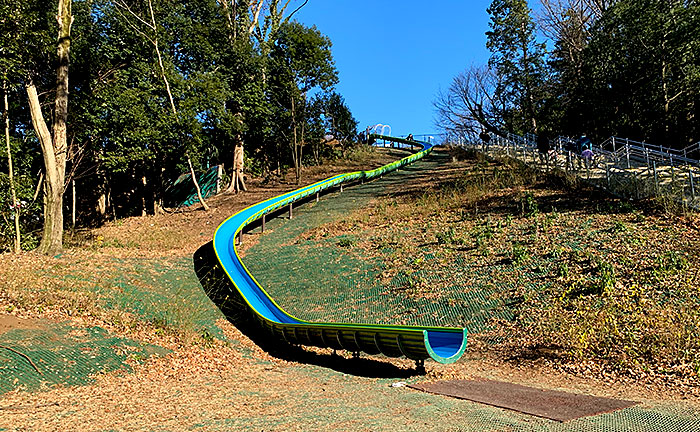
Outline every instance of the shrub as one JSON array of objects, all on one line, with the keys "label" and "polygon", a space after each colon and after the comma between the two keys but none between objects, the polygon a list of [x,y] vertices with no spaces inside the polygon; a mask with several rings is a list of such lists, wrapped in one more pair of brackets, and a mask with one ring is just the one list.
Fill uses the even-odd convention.
[{"label": "shrub", "polygon": [[520,213],[522,216],[529,217],[536,216],[539,212],[539,208],[534,196],[531,192],[526,192],[521,198],[519,204],[520,209]]}]

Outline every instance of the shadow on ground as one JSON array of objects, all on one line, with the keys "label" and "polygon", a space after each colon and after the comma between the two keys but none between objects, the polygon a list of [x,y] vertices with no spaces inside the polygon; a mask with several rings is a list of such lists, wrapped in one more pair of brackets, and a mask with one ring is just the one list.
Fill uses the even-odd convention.
[{"label": "shadow on ground", "polygon": [[346,358],[336,354],[325,354],[309,351],[300,346],[289,344],[285,341],[272,337],[270,333],[261,328],[257,320],[252,317],[254,313],[234,286],[220,264],[213,248],[213,242],[208,242],[197,250],[193,257],[195,271],[205,293],[222,312],[227,319],[262,349],[272,356],[283,360],[314,365],[331,369],[346,374],[370,378],[406,378],[425,374],[423,370],[402,368],[384,361],[366,358]]}]

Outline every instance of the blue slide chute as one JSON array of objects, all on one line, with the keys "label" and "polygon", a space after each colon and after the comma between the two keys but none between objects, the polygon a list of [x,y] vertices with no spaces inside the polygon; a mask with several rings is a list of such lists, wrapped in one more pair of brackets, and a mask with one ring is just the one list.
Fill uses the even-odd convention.
[{"label": "blue slide chute", "polygon": [[238,312],[252,315],[272,336],[294,344],[331,348],[371,354],[381,354],[391,357],[405,357],[421,362],[427,359],[432,359],[440,363],[452,363],[461,357],[466,348],[467,334],[466,329],[460,328],[309,322],[298,319],[284,311],[257,282],[241,260],[236,247],[236,238],[245,227],[268,214],[309,196],[340,185],[371,180],[424,157],[432,151],[434,144],[381,136],[373,137],[403,144],[422,146],[421,151],[374,170],[353,172],[335,176],[250,206],[226,220],[216,230],[213,243],[214,251],[222,268],[238,292],[230,293],[243,301],[236,303],[242,310]]}]

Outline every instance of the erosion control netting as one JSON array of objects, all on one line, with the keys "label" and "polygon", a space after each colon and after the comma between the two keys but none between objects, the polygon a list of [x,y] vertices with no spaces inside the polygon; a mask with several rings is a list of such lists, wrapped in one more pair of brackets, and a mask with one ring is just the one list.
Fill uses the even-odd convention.
[{"label": "erosion control netting", "polygon": [[123,369],[129,370],[125,360],[142,361],[154,354],[165,355],[168,350],[152,345],[144,345],[132,340],[109,335],[107,331],[99,327],[77,328],[64,324],[47,323],[45,328],[27,329],[16,329],[0,335],[0,395],[9,391],[20,388],[30,391],[57,384],[68,385],[84,385],[93,381],[92,374]]},{"label": "erosion control netting", "polygon": [[[546,288],[546,282],[534,267],[550,271],[554,262],[543,257],[537,266],[520,266],[509,263],[484,267],[461,258],[449,263],[429,253],[424,254],[423,260],[436,263],[430,271],[420,271],[411,275],[400,273],[387,282],[379,280],[386,266],[384,258],[394,252],[389,246],[371,257],[362,257],[347,247],[362,236],[362,232],[317,238],[302,235],[326,223],[341,220],[354,211],[367,207],[369,201],[387,194],[393,186],[406,184],[449,160],[443,152],[435,152],[424,160],[372,182],[347,188],[295,209],[291,221],[285,215],[268,220],[265,233],[247,250],[243,259],[250,272],[280,306],[299,318],[312,321],[390,324],[464,326],[473,334],[490,329],[494,318],[510,319],[517,301],[516,289],[534,294]],[[644,404],[615,412],[561,423],[451,398],[406,392],[398,396],[394,393],[390,399],[412,400],[413,410],[390,424],[392,430],[414,430],[427,427],[421,419],[441,419],[430,425],[430,430],[594,431],[700,431],[696,410],[687,407]],[[365,412],[352,414],[353,407],[334,407],[325,400],[318,409],[325,413],[317,425],[327,425],[330,418],[344,427],[357,424],[355,414],[362,418],[361,427],[383,429],[389,426],[380,416],[375,418]],[[440,289],[427,295],[415,296],[406,295],[406,290],[397,290],[403,295],[395,295],[394,288],[407,287],[407,279],[419,277],[429,286],[436,281],[441,281]],[[248,419],[226,420],[226,426],[245,425],[249,427],[281,427],[280,420]],[[383,389],[376,394],[364,392],[368,404],[383,405]],[[311,418],[288,419],[290,425],[315,424]],[[577,251],[580,247],[575,239],[563,245]],[[305,413],[313,402],[304,398]],[[502,276],[505,271],[512,273],[505,283]]]},{"label": "erosion control netting", "polygon": [[[470,268],[468,263],[457,261],[449,264],[450,285],[429,296],[395,295],[411,283],[412,279],[421,278],[430,283],[445,277],[443,272],[417,272],[409,276],[401,272],[384,285],[378,280],[385,268],[384,258],[395,251],[390,247],[383,248],[379,257],[363,257],[351,252],[344,245],[351,244],[359,239],[345,235],[304,239],[303,234],[326,223],[339,220],[352,212],[366,207],[368,202],[387,193],[390,188],[407,182],[446,162],[447,155],[440,153],[428,156],[428,160],[419,162],[375,181],[347,188],[341,193],[335,192],[316,203],[310,203],[295,209],[293,219],[279,217],[267,222],[265,236],[247,251],[244,261],[249,270],[280,306],[296,317],[311,321],[383,324],[467,327],[470,333],[487,329],[491,318],[510,318],[510,311],[505,305],[510,302],[498,292],[508,292],[513,286],[499,286],[493,283],[493,268]],[[425,254],[424,260],[437,262],[436,256]]]},{"label": "erosion control netting", "polygon": [[216,324],[217,319],[223,318],[220,311],[212,304],[204,293],[192,268],[192,261],[190,257],[159,257],[154,259],[138,258],[108,258],[101,262],[94,264],[94,271],[90,273],[71,273],[65,277],[79,281],[83,287],[97,297],[97,301],[105,308],[133,314],[140,321],[150,322],[157,327],[165,329],[171,327],[180,330],[193,330],[197,332],[204,332],[223,340],[223,334]]},{"label": "erosion control netting", "polygon": [[[80,289],[95,297],[102,308],[130,314],[139,321],[152,323],[158,332],[166,332],[171,329],[193,331],[205,338],[226,339],[216,322],[224,317],[204,293],[192,269],[192,260],[188,257],[162,258],[134,258],[125,259],[109,258],[94,264],[92,273],[76,270],[65,275],[66,285]],[[168,351],[156,346],[142,345],[135,341],[110,335],[106,330],[98,327],[84,329],[47,321],[40,329],[17,329],[0,335],[0,344],[28,356],[45,375],[39,374],[23,356],[5,348],[0,348],[0,394],[19,388],[36,391],[43,384],[83,385],[91,382],[90,374],[128,368],[124,362],[128,359],[143,360],[153,353],[163,353]]]},{"label": "erosion control netting", "polygon": [[[487,265],[460,254],[446,259],[417,244],[415,249],[423,249],[421,269],[408,273],[400,271],[388,281],[380,281],[396,250],[388,245],[370,256],[353,246],[368,234],[360,229],[349,234],[305,235],[315,228],[331,222],[343,221],[347,215],[367,208],[369,201],[398,192],[398,186],[426,179],[426,174],[450,159],[444,152],[435,152],[423,160],[372,182],[345,188],[343,193],[334,192],[317,203],[311,202],[295,209],[293,218],[289,220],[286,213],[267,222],[265,235],[247,251],[243,259],[247,267],[261,285],[282,308],[298,318],[311,321],[433,326],[466,327],[471,335],[491,329],[495,319],[511,319],[523,293],[534,296],[548,288],[552,282],[542,276],[556,270],[557,260],[554,256],[539,256],[521,264],[506,259],[494,264]],[[606,251],[605,236],[599,236],[588,220],[582,222],[581,228],[557,246],[579,252],[586,246]],[[513,253],[507,246],[493,253],[498,256],[510,257]],[[513,238],[510,243],[517,243],[522,238]],[[415,289],[418,281],[421,289]]]},{"label": "erosion control netting", "polygon": [[[185,207],[195,204],[198,200],[197,192],[190,173],[186,173],[179,176],[166,190],[166,204],[173,207]],[[216,193],[217,185],[219,180],[218,175],[218,166],[215,166],[196,176],[203,197],[206,198]]]}]

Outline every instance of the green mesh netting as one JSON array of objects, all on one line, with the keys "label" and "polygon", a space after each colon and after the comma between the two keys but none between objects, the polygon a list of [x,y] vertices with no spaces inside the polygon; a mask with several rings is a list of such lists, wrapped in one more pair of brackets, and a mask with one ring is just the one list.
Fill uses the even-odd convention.
[{"label": "green mesh netting", "polygon": [[[408,275],[400,273],[384,285],[377,279],[385,269],[383,258],[394,251],[387,246],[378,257],[364,258],[346,247],[364,234],[360,231],[354,234],[307,239],[302,234],[325,223],[342,220],[347,214],[366,207],[368,200],[387,194],[389,186],[405,183],[424,170],[431,170],[449,159],[444,153],[434,153],[424,160],[374,182],[358,185],[295,209],[293,220],[281,217],[268,221],[265,234],[246,253],[243,259],[249,270],[277,303],[293,315],[305,320],[382,324],[466,326],[471,334],[489,329],[494,318],[510,319],[517,299],[509,295],[516,287],[534,295],[548,285],[539,272],[552,272],[556,260],[540,257],[526,265],[515,265],[511,262],[483,267],[459,257],[451,262],[439,262],[434,271],[420,271],[410,276],[422,278],[428,282],[443,281],[440,290],[425,298],[391,295],[391,288],[405,286]],[[304,409],[285,418],[243,418],[212,422],[220,427],[251,427],[260,429],[307,426],[311,428],[337,427],[346,428],[358,427],[374,430],[547,431],[700,431],[700,421],[696,420],[698,411],[687,406],[646,404],[607,414],[575,420],[564,424],[466,401],[412,392],[397,393],[386,389],[389,380],[381,380],[382,384],[368,392],[363,388],[355,389],[367,403],[362,406],[348,406],[332,399],[302,396]],[[582,228],[580,238],[574,236],[560,246],[578,250],[584,239],[590,244],[591,231]],[[387,406],[413,406],[412,411],[401,414],[401,421],[392,421],[385,416]],[[337,384],[346,392],[353,392],[354,383],[344,381]],[[438,258],[427,252],[422,259],[438,263]],[[509,283],[501,282],[503,272],[510,272]],[[316,410],[323,413],[316,418],[307,415]],[[503,250],[495,252],[506,256],[512,252]]]},{"label": "green mesh netting", "polygon": [[[397,274],[385,288],[377,279],[384,270],[383,257],[395,252],[388,246],[379,257],[370,258],[360,257],[343,246],[356,240],[345,236],[330,236],[326,238],[305,240],[300,238],[302,234],[325,223],[340,220],[350,213],[366,206],[369,200],[385,194],[388,187],[406,182],[425,170],[430,170],[447,160],[448,156],[443,154],[432,154],[422,161],[372,182],[348,188],[342,193],[334,193],[318,202],[297,208],[294,219],[278,218],[267,223],[268,231],[257,244],[247,251],[244,261],[249,270],[280,306],[299,318],[312,321],[467,327],[470,333],[485,330],[491,317],[507,318],[511,314],[506,305],[507,299],[497,298],[497,291],[507,292],[513,286],[493,286],[493,273],[499,270],[470,268],[470,264],[458,261],[449,264],[454,269],[444,269],[446,273],[456,275],[452,279],[453,284],[424,299],[392,294],[392,288],[406,285],[406,274]],[[436,274],[418,272],[411,276],[424,278],[429,282],[443,276]],[[435,256],[425,255],[427,261],[435,260]]]},{"label": "green mesh netting", "polygon": [[[0,348],[0,394],[19,388],[34,391],[53,384],[74,385],[83,385],[92,382],[91,375],[101,372],[107,372],[121,369],[130,370],[124,361],[130,358],[139,362],[154,354],[165,355],[169,350],[152,345],[144,345],[132,340],[113,336],[100,327],[76,328],[69,325],[51,323],[46,328],[34,329],[16,329],[0,335],[0,345],[11,348],[16,351]],[[24,354],[34,363],[41,372],[37,372],[29,361],[17,352]]]},{"label": "green mesh netting", "polygon": [[[198,200],[196,189],[193,183],[191,174],[186,173],[179,176],[172,185],[166,189],[166,197],[165,202],[167,206],[179,208],[189,206],[195,204]],[[216,193],[218,177],[218,166],[215,166],[202,173],[197,175],[197,180],[200,187],[203,198],[206,198]]]},{"label": "green mesh netting", "polygon": [[[77,270],[66,275],[66,281],[94,295],[102,308],[130,313],[141,321],[153,323],[157,331],[167,331],[171,329],[193,331],[204,336],[226,339],[223,333],[215,322],[224,317],[204,293],[192,268],[192,261],[190,257],[172,258],[137,258],[121,259],[113,258],[95,265],[93,272],[87,273]],[[165,349],[152,345],[142,345],[130,339],[116,337],[99,327],[84,329],[75,328],[68,325],[47,322],[46,328],[29,330],[19,329],[0,335],[0,345],[5,345],[27,355],[43,372],[44,376],[39,375],[27,360],[20,355],[6,349],[0,349],[0,394],[18,388],[23,388],[31,391],[40,389],[45,384],[83,385],[92,382],[90,375],[99,372],[105,372],[123,368],[128,369],[124,362],[127,358],[144,359],[154,353],[166,353]]]}]

